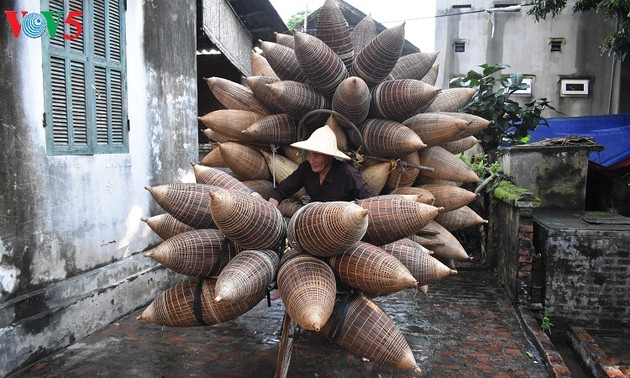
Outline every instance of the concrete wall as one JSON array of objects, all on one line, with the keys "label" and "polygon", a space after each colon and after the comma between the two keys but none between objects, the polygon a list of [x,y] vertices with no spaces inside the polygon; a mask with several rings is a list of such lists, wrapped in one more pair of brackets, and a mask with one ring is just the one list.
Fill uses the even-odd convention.
[{"label": "concrete wall", "polygon": [[[570,320],[572,324],[616,325],[625,326],[630,325],[630,244],[630,224],[605,224],[607,219],[614,219],[623,221],[623,217],[610,213],[539,212],[535,214],[535,237],[534,244],[537,252],[543,256],[545,274],[544,303],[546,314],[552,318]],[[589,223],[583,220],[583,216],[593,217],[604,223]]]},{"label": "concrete wall", "polygon": [[[197,159],[197,102],[195,52],[195,2],[152,2],[129,1],[126,19],[128,109],[131,128],[129,134],[129,153],[86,156],[47,156],[42,117],[44,106],[41,40],[24,37],[14,40],[8,22],[0,22],[2,57],[0,61],[0,88],[3,98],[0,104],[0,324],[0,377],[84,337],[147,303],[166,287],[173,276],[140,253],[156,245],[160,241],[139,218],[162,212],[143,186],[194,180],[188,161]],[[24,10],[39,12],[39,1],[2,1],[1,10]]]},{"label": "concrete wall", "polygon": [[538,147],[525,145],[504,148],[500,159],[502,170],[517,186],[528,189],[541,200],[540,207],[546,209],[585,210],[585,202],[589,154],[591,146],[550,146]]},{"label": "concrete wall", "polygon": [[486,260],[489,266],[496,267],[497,274],[507,291],[509,297],[513,303],[530,305],[532,302],[541,301],[531,295],[537,293],[540,286],[539,279],[533,275],[534,265],[539,263],[533,245],[533,226],[532,217],[533,209],[538,206],[539,202],[521,201],[507,201],[491,198],[489,218],[493,220],[489,223],[487,256]]},{"label": "concrete wall", "polygon": [[[593,12],[573,14],[572,9],[574,0],[568,2],[567,8],[555,18],[535,23],[533,17],[526,14],[530,7],[524,6],[517,12],[496,12],[489,13],[482,10],[494,7],[496,3],[507,3],[507,1],[471,1],[437,0],[436,37],[436,50],[440,52],[436,63],[440,65],[440,72],[436,85],[447,89],[451,78],[462,75],[481,64],[506,64],[510,66],[503,74],[521,72],[535,75],[532,91],[533,98],[547,98],[554,107],[568,116],[577,116],[607,114],[619,111],[620,90],[629,91],[620,86],[620,64],[613,64],[613,60],[600,52],[599,45],[606,35],[614,30],[614,23],[604,21],[602,16]],[[589,97],[560,97],[560,78],[590,78],[591,91]],[[553,37],[563,39],[562,52],[550,52],[550,41]],[[466,41],[465,53],[455,53],[452,44],[457,41]],[[453,9],[452,4],[471,4],[472,8]],[[558,113],[549,111],[542,114],[547,117],[561,117]],[[531,101],[531,97],[513,97],[521,101]]]}]

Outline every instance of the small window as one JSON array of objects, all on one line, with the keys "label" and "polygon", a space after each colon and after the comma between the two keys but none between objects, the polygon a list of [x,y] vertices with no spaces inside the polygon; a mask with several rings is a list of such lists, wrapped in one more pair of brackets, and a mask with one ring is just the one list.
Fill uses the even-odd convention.
[{"label": "small window", "polygon": [[549,43],[550,45],[550,51],[553,52],[561,52],[562,50],[562,46],[564,42],[564,39],[560,38],[556,38],[558,39],[551,39]]},{"label": "small window", "polygon": [[465,47],[466,43],[462,41],[456,41],[458,42],[454,42],[454,51],[460,53],[465,52]]},{"label": "small window", "polygon": [[520,4],[514,3],[494,3],[494,8],[505,8],[519,5]]},{"label": "small window", "polygon": [[561,79],[561,97],[587,97],[589,94],[589,87],[590,79]]},{"label": "small window", "polygon": [[463,9],[472,8],[472,5],[470,4],[456,4],[451,7],[454,9]]}]

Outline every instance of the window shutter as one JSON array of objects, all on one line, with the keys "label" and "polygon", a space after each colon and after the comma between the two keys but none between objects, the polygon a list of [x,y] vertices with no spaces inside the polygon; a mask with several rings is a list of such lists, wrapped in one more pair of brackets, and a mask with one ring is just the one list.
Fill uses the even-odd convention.
[{"label": "window shutter", "polygon": [[[49,154],[83,154],[128,152],[128,139],[126,125],[126,80],[124,68],[124,49],[123,0],[49,0],[48,9],[54,12],[60,11],[64,13],[54,38],[44,40],[44,57],[46,106],[47,120],[53,121],[47,125],[47,146]],[[74,40],[64,40],[64,34],[76,35],[76,29],[63,22],[70,11],[82,11],[83,15],[81,21],[84,32]]]}]

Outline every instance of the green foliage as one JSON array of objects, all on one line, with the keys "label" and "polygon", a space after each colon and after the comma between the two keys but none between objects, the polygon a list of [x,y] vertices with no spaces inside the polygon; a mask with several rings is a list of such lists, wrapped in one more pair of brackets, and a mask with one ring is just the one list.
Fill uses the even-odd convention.
[{"label": "green foliage", "polygon": [[301,11],[291,16],[287,22],[287,26],[288,30],[293,30],[297,28],[303,24],[305,18],[306,12],[307,11]]},{"label": "green foliage", "polygon": [[482,72],[471,70],[464,76],[452,79],[451,84],[456,87],[469,87],[475,89],[476,93],[461,110],[467,113],[474,114],[493,122],[490,126],[477,136],[483,148],[488,152],[496,151],[499,145],[504,141],[510,144],[519,144],[526,143],[529,139],[529,132],[536,129],[540,122],[546,123],[541,114],[545,109],[556,110],[545,98],[536,99],[523,105],[509,98],[518,90],[528,89],[528,84],[522,82],[526,74],[518,73],[507,75],[501,75],[500,71],[510,66],[501,64],[495,65],[481,64]]},{"label": "green foliage", "polygon": [[463,155],[464,154],[459,154],[459,158],[463,161],[476,173],[478,177],[483,178],[487,177],[490,175],[498,175],[501,171],[501,167],[500,163],[496,161],[492,163],[489,162],[489,156],[486,154],[476,154],[470,159]]},{"label": "green foliage", "polygon": [[543,312],[540,326],[543,331],[548,333],[551,332],[551,329],[554,325],[551,321],[549,317]]},{"label": "green foliage", "polygon": [[[600,45],[600,48],[603,52],[620,60],[624,59],[630,51],[630,2],[626,0],[577,0],[573,8],[573,13],[579,13],[591,11],[595,11],[600,14],[603,14],[606,19],[616,20],[618,24],[617,31],[607,36]],[[550,14],[554,17],[562,11],[566,6],[566,0],[533,0],[528,14],[534,16],[536,22],[543,20]]]}]

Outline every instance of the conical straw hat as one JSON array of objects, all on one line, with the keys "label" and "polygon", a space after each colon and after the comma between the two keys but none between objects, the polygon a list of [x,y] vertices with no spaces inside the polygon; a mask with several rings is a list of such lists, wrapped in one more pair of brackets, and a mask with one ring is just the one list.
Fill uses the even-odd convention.
[{"label": "conical straw hat", "polygon": [[293,143],[290,145],[293,147],[328,155],[349,161],[351,158],[337,149],[337,141],[334,133],[328,125],[326,125],[315,130],[307,140],[299,142]]}]

